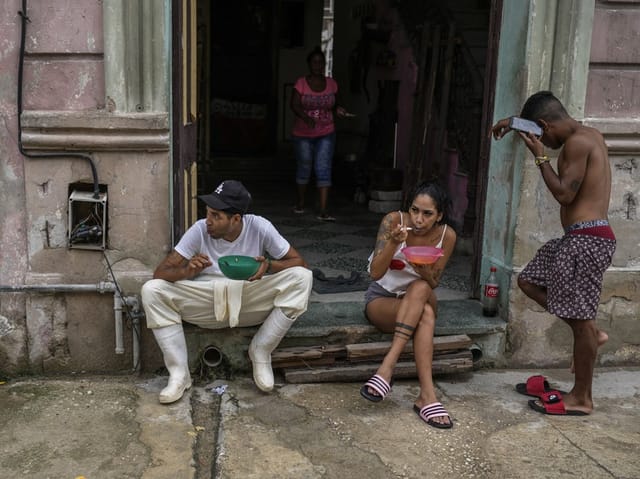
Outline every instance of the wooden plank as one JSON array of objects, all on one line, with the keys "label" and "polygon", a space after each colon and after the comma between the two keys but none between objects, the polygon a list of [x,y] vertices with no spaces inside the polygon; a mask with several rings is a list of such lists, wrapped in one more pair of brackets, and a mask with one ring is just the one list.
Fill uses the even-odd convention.
[{"label": "wooden plank", "polygon": [[310,360],[300,359],[291,359],[289,360],[283,359],[276,364],[272,363],[272,367],[278,369],[296,368],[315,367],[321,366],[332,365],[336,363],[336,358],[332,357],[321,357],[319,358]]},{"label": "wooden plank", "polygon": [[342,358],[346,357],[346,348],[342,345],[322,345],[316,346],[281,348],[274,351],[271,356],[273,366],[281,367],[280,365],[287,362],[295,361],[299,361],[303,364],[309,361],[314,361],[329,358]]},{"label": "wooden plank", "polygon": [[[284,371],[285,380],[290,383],[340,382],[367,381],[377,370],[379,363],[360,363],[356,364],[342,363],[329,367],[310,367],[303,369],[289,369]],[[467,350],[453,354],[451,357],[434,358],[432,369],[434,375],[466,372],[472,370],[473,364],[471,352]],[[414,361],[403,361],[397,363],[394,373],[394,378],[398,379],[407,378],[417,378],[417,373]]]},{"label": "wooden plank", "polygon": [[[288,359],[283,358],[279,359],[277,364],[273,364],[273,367],[279,369],[312,367],[329,364],[348,364],[369,363],[374,362],[380,364],[384,358],[384,354],[379,356],[365,356],[347,359],[341,358],[323,357],[311,359]],[[465,350],[455,349],[446,349],[448,350],[436,351],[432,354],[434,360]],[[413,361],[413,353],[401,353],[399,361]]]},{"label": "wooden plank", "polygon": [[[364,362],[382,362],[385,355],[365,356],[351,358],[348,358],[347,362],[354,364]],[[453,349],[449,350],[444,350],[434,351],[433,356],[434,360],[454,353],[467,351],[464,349]],[[399,355],[399,360],[413,360],[414,356],[412,351],[410,352],[404,351]],[[311,362],[315,365],[315,360]]]},{"label": "wooden plank", "polygon": [[272,360],[272,363],[277,363],[284,360],[284,361],[294,359],[305,359],[307,360],[318,359],[322,357],[323,353],[322,349],[316,345],[312,347],[303,347],[289,348],[286,350],[277,350],[273,352],[271,356]]},{"label": "wooden plank", "polygon": [[[390,340],[385,342],[359,343],[346,346],[347,358],[353,360],[365,357],[379,356],[383,356],[389,351],[391,344]],[[434,352],[445,350],[452,350],[468,348],[472,345],[472,341],[470,337],[464,334],[462,335],[438,336],[434,337]],[[410,340],[406,345],[403,354],[409,354],[413,352],[413,344]]]},{"label": "wooden plank", "polygon": [[[391,341],[382,342],[362,343],[347,345],[323,345],[294,347],[278,349],[272,353],[272,364],[274,368],[286,368],[333,364],[338,360],[346,359],[353,362],[372,361],[381,361],[390,348]],[[467,335],[450,335],[434,337],[434,358],[467,348],[473,343]],[[413,349],[412,342],[408,342],[399,359],[410,359],[413,355]]]}]

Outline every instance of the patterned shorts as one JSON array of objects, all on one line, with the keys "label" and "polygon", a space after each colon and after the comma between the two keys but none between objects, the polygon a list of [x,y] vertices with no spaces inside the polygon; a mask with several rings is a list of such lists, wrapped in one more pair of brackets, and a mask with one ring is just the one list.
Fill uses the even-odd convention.
[{"label": "patterned shorts", "polygon": [[595,319],[601,294],[603,274],[611,263],[616,244],[616,240],[583,234],[567,234],[561,238],[551,240],[540,248],[532,260],[519,275],[521,279],[536,285],[546,287],[547,291],[547,310],[558,317],[568,319]]}]

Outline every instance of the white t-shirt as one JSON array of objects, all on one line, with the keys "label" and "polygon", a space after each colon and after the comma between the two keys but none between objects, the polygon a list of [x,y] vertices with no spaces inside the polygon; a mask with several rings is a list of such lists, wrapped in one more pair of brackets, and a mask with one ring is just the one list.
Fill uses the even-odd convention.
[{"label": "white t-shirt", "polygon": [[[232,242],[222,239],[214,239],[207,234],[206,219],[199,220],[188,229],[175,247],[176,251],[185,258],[189,259],[199,253],[208,255],[213,265],[202,270],[201,275],[223,276],[218,264],[218,258],[229,255],[264,256],[265,252],[275,259],[280,259],[290,250],[290,244],[276,229],[271,222],[260,216],[245,214],[243,218],[243,227],[239,236]],[[198,280],[199,276],[193,279]]]}]

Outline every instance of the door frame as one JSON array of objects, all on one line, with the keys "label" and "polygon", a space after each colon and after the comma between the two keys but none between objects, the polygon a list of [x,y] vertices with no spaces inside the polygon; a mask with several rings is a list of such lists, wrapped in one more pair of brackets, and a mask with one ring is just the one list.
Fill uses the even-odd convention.
[{"label": "door frame", "polygon": [[172,230],[174,244],[197,218],[197,122],[198,118],[197,107],[197,0],[172,0],[171,17],[172,45],[171,51],[172,65],[171,72],[172,84],[171,95],[172,127],[173,135],[171,188],[173,200],[172,211],[173,215]]},{"label": "door frame", "polygon": [[473,251],[475,252],[472,264],[471,279],[473,297],[479,297],[481,279],[485,221],[485,212],[487,200],[487,189],[491,144],[490,132],[494,115],[495,89],[497,74],[500,38],[504,0],[491,0],[486,66],[486,70],[483,98],[479,158],[476,176],[475,195],[475,212],[476,224],[473,239]]}]

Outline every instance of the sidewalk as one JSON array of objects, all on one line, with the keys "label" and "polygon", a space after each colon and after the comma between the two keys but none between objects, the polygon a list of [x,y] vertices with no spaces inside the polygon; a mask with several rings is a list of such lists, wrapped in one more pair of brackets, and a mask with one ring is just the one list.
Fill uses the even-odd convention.
[{"label": "sidewalk", "polygon": [[[417,381],[397,381],[390,396],[379,404],[367,402],[358,395],[359,383],[279,385],[273,394],[261,394],[247,377],[196,386],[180,402],[166,407],[157,403],[157,393],[167,379],[135,377],[83,377],[16,379],[0,385],[1,477],[58,478],[249,478],[495,478],[640,478],[640,368],[634,368],[597,369],[594,383],[595,413],[586,417],[558,417],[541,415],[529,409],[526,397],[515,393],[513,385],[540,371],[514,370],[487,370],[436,379],[439,397],[456,422],[453,430],[436,430],[421,422],[411,408],[418,390]],[[565,370],[542,371],[554,386],[570,388],[572,376]],[[227,385],[222,396],[212,391],[213,386]]]}]

